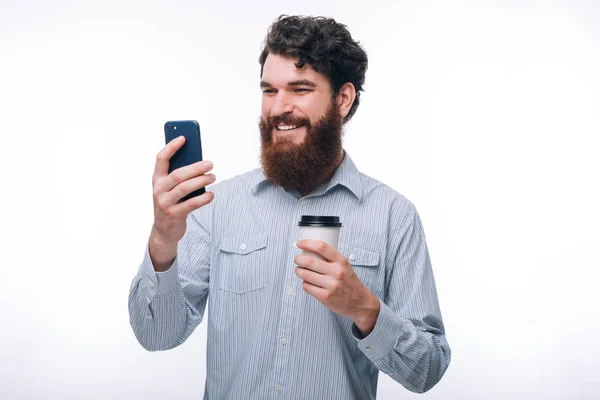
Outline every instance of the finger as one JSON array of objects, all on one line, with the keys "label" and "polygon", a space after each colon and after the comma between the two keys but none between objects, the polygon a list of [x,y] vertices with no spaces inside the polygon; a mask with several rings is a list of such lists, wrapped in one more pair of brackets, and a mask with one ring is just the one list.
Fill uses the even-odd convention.
[{"label": "finger", "polygon": [[304,281],[316,286],[326,289],[331,288],[333,279],[329,276],[322,274],[300,267],[296,267],[295,271],[297,276]]},{"label": "finger", "polygon": [[161,185],[163,185],[161,189],[165,191],[169,191],[180,183],[195,177],[197,177],[207,173],[213,168],[212,162],[208,161],[200,161],[193,164],[188,165],[177,169],[171,172]]},{"label": "finger", "polygon": [[208,204],[213,201],[215,196],[213,192],[206,192],[199,196],[193,197],[181,203],[174,206],[173,205],[172,214],[174,218],[181,217],[185,216],[191,212]]},{"label": "finger", "polygon": [[309,255],[299,254],[294,257],[295,264],[301,267],[318,273],[327,275],[331,268],[328,262],[319,259],[315,257]]},{"label": "finger", "polygon": [[169,162],[173,155],[182,147],[185,142],[185,136],[180,136],[168,142],[158,154],[157,153],[154,175],[157,178],[163,177],[168,175]]},{"label": "finger", "polygon": [[322,241],[310,239],[305,239],[297,242],[297,247],[301,249],[309,251],[317,254],[324,258],[325,260],[333,262],[342,262],[346,260],[344,256],[337,252],[337,250],[328,244]]},{"label": "finger", "polygon": [[314,297],[318,300],[322,302],[326,297],[328,292],[327,289],[322,288],[305,281],[305,282],[302,283],[303,290]]},{"label": "finger", "polygon": [[193,192],[210,184],[215,182],[216,178],[214,174],[209,174],[205,175],[202,175],[185,181],[180,183],[165,194],[168,204],[174,204],[179,203],[180,199]]}]

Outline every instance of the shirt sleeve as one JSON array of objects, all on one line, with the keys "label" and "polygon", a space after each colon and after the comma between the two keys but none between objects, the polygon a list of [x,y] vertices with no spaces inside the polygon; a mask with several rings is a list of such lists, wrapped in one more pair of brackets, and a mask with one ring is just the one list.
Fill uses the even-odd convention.
[{"label": "shirt sleeve", "polygon": [[415,208],[411,205],[408,216],[403,228],[392,233],[390,239],[392,256],[388,288],[384,299],[380,301],[380,312],[373,331],[364,338],[357,326],[353,324],[352,331],[360,349],[379,370],[387,374],[410,391],[421,393],[426,392],[439,382],[450,363],[451,351],[447,342],[436,290],[433,273],[421,222]]},{"label": "shirt sleeve", "polygon": [[142,263],[132,282],[129,295],[129,308],[130,324],[137,339],[144,348],[150,351],[167,350],[181,345],[192,333],[202,320],[209,294],[210,256],[210,235],[192,212],[187,217],[186,233],[178,244],[176,257],[171,267],[166,272],[155,272],[147,245]]}]

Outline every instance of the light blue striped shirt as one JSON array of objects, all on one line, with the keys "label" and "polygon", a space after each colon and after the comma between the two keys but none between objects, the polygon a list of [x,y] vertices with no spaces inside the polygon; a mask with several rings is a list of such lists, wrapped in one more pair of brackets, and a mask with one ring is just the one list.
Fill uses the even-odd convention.
[{"label": "light blue striped shirt", "polygon": [[[215,201],[188,215],[186,234],[179,243],[175,262],[167,272],[155,273],[146,247],[144,260],[131,286],[129,301],[130,322],[136,336],[143,347],[151,351],[171,349],[183,343],[202,320],[208,298],[207,372],[204,399],[357,399],[375,399],[379,370],[387,374],[412,392],[424,392],[439,382],[450,362],[450,349],[446,340],[435,284],[422,225],[414,206],[404,197],[385,185],[359,172],[347,154],[330,181],[307,196],[270,184],[260,168],[214,185]],[[358,277],[380,300],[380,312],[373,331],[365,338],[350,319],[332,312],[302,289],[302,280],[295,275],[294,257],[301,252],[297,247],[300,215],[338,215],[342,224],[338,251],[348,258]]]}]

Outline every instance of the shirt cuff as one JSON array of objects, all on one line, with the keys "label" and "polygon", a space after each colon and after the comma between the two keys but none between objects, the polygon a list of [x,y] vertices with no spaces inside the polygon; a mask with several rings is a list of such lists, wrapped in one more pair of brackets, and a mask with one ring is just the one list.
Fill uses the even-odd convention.
[{"label": "shirt cuff", "polygon": [[149,254],[149,249],[147,245],[141,271],[142,283],[146,287],[150,300],[154,297],[157,296],[163,295],[173,290],[177,287],[178,279],[178,269],[177,256],[168,271],[160,272],[156,272],[155,270]]},{"label": "shirt cuff", "polygon": [[359,348],[372,362],[376,362],[393,351],[397,339],[402,329],[402,322],[386,304],[380,300],[380,311],[374,329],[368,336],[364,338],[357,326],[353,324],[352,329],[352,333],[358,343]]}]

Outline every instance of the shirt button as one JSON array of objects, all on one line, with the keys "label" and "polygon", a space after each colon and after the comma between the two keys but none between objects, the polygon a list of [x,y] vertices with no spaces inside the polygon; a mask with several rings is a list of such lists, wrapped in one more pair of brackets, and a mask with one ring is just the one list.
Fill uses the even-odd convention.
[{"label": "shirt button", "polygon": [[247,247],[247,245],[245,244],[241,244],[239,248],[241,250],[245,250]]},{"label": "shirt button", "polygon": [[148,320],[151,320],[152,318],[152,316],[149,312],[146,316],[147,321]]},{"label": "shirt button", "polygon": [[289,288],[287,293],[288,293],[289,296],[293,296],[293,288]]},{"label": "shirt button", "polygon": [[148,280],[148,284],[151,289],[154,288],[154,284],[152,280]]},{"label": "shirt button", "polygon": [[372,351],[371,347],[367,347],[365,348],[368,353],[371,353]]},{"label": "shirt button", "polygon": [[355,261],[356,257],[356,255],[354,254],[350,254],[349,258],[351,261]]},{"label": "shirt button", "polygon": [[302,205],[306,205],[308,202],[308,200],[304,198],[301,198],[300,200],[300,204]]},{"label": "shirt button", "polygon": [[284,345],[288,344],[288,342],[286,338],[282,338],[281,341],[282,344]]},{"label": "shirt button", "polygon": [[282,388],[281,385],[277,384],[279,385],[276,385],[275,390],[277,393],[281,393],[282,392]]}]

